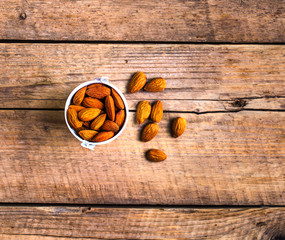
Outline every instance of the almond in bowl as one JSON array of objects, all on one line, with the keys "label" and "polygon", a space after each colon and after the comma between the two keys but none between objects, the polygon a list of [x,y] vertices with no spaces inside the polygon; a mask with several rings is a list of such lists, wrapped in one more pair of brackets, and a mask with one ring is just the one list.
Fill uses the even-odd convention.
[{"label": "almond in bowl", "polygon": [[69,96],[66,102],[65,109],[65,117],[68,128],[75,137],[82,142],[81,146],[94,150],[95,145],[100,145],[108,143],[116,139],[123,131],[126,125],[128,117],[128,106],[125,98],[118,88],[111,84],[104,78],[100,78],[89,82],[84,83],[75,88]]}]

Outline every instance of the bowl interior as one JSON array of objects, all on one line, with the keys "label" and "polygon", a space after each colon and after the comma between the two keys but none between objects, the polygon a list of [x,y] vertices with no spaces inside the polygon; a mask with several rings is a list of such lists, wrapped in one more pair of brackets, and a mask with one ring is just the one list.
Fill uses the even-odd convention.
[{"label": "bowl interior", "polygon": [[[68,127],[70,131],[79,141],[83,142],[87,142],[91,143],[95,145],[101,145],[106,144],[114,140],[122,133],[126,126],[128,119],[129,111],[126,99],[122,93],[117,87],[105,80],[105,81],[101,79],[95,79],[94,81],[90,81],[83,83],[78,86],[72,91],[67,99],[65,106],[65,120]],[[111,138],[105,141],[101,142],[92,142],[82,139],[77,133],[70,125],[67,119],[67,111],[68,107],[72,104],[73,97],[76,93],[77,91],[86,86],[88,86],[95,83],[99,83],[108,86],[109,88],[113,88],[119,95],[123,101],[125,108],[125,119],[123,124],[119,131]]]}]

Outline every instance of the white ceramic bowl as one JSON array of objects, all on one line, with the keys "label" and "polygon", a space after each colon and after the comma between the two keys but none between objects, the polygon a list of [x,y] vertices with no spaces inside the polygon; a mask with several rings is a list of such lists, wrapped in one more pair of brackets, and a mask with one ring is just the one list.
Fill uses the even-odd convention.
[{"label": "white ceramic bowl", "polygon": [[[70,94],[66,101],[64,114],[65,116],[65,120],[68,128],[75,138],[77,138],[80,142],[81,140],[81,146],[82,146],[91,150],[95,150],[94,149],[96,145],[101,145],[109,143],[116,139],[124,130],[126,126],[128,119],[129,112],[128,111],[128,107],[126,99],[122,93],[119,89],[109,82],[107,77],[103,77],[99,78],[94,79],[96,80],[85,82],[76,87]],[[108,140],[103,142],[90,142],[82,139],[76,132],[69,124],[67,118],[67,111],[69,106],[72,102],[73,97],[78,90],[84,87],[95,83],[100,83],[112,88],[119,94],[123,101],[125,106],[125,119],[124,123],[119,131],[115,136]]]}]

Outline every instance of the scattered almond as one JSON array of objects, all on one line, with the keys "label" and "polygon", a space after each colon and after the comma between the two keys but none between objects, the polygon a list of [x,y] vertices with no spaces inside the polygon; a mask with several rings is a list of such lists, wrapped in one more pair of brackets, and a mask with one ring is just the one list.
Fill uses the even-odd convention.
[{"label": "scattered almond", "polygon": [[82,130],[81,132],[80,130],[78,134],[85,140],[89,141],[98,133],[97,131],[89,130]]},{"label": "scattered almond", "polygon": [[95,136],[92,140],[94,142],[102,142],[107,140],[113,137],[114,136],[114,132],[110,131],[106,132],[100,132],[97,134]]},{"label": "scattered almond", "polygon": [[91,124],[90,127],[92,130],[97,130],[102,126],[105,121],[107,115],[105,114],[101,114],[95,118]]},{"label": "scattered almond", "polygon": [[80,121],[79,120],[77,114],[77,113],[74,109],[70,108],[67,111],[67,117],[68,121],[73,128],[76,129],[82,127],[83,123]]},{"label": "scattered almond", "polygon": [[123,124],[125,119],[125,110],[121,110],[117,112],[116,115],[115,121],[120,128]]},{"label": "scattered almond", "polygon": [[111,90],[111,94],[113,98],[115,105],[118,109],[124,109],[125,107],[124,108],[124,103],[122,99],[118,93],[113,89]]},{"label": "scattered almond", "polygon": [[99,100],[95,98],[89,97],[85,97],[82,102],[82,105],[89,108],[97,108],[102,110],[103,108],[104,110],[104,104]]},{"label": "scattered almond", "polygon": [[94,98],[101,99],[105,98],[105,97],[110,95],[111,93],[111,92],[110,88],[102,84],[98,84],[100,83],[91,85],[92,87],[89,86],[86,92],[87,95]]},{"label": "scattered almond", "polygon": [[88,108],[81,110],[78,114],[78,118],[83,121],[90,121],[97,117],[100,114],[101,110],[97,108]]},{"label": "scattered almond", "polygon": [[172,133],[173,137],[177,138],[178,137],[182,135],[186,128],[187,122],[185,121],[187,120],[181,117],[177,117],[179,118],[174,119],[172,123]]},{"label": "scattered almond", "polygon": [[155,123],[149,123],[149,124],[145,126],[142,132],[141,140],[144,142],[147,142],[151,140],[157,135],[159,128],[159,126]]},{"label": "scattered almond", "polygon": [[146,156],[149,161],[157,162],[164,161],[167,157],[167,156],[163,151],[156,149],[152,149],[148,151],[147,150]]},{"label": "scattered almond", "polygon": [[147,119],[148,119],[149,116],[151,112],[151,106],[149,102],[147,101],[142,101],[138,104],[137,109],[136,116],[136,120],[138,124],[142,124]]},{"label": "scattered almond", "polygon": [[73,103],[76,105],[80,105],[84,98],[87,87],[84,87],[82,88],[78,91],[77,92],[74,96],[73,99]]},{"label": "scattered almond", "polygon": [[161,78],[158,78],[154,79],[150,81],[145,85],[144,90],[150,92],[158,92],[163,91],[166,87],[166,83],[165,79]]},{"label": "scattered almond", "polygon": [[141,89],[143,88],[146,83],[146,75],[142,72],[139,72],[135,73],[129,83],[128,88],[128,92],[131,93],[137,92]]},{"label": "scattered almond", "polygon": [[100,130],[106,131],[110,131],[115,132],[115,133],[119,131],[119,127],[117,123],[114,122],[109,120],[105,120],[105,121],[101,127]]},{"label": "scattered almond", "polygon": [[114,101],[112,97],[113,96],[107,96],[105,100],[105,106],[107,114],[110,119],[110,120],[115,121],[115,108]]},{"label": "scattered almond", "polygon": [[162,118],[163,114],[163,106],[161,101],[156,101],[152,108],[150,117],[153,122],[160,122]]}]

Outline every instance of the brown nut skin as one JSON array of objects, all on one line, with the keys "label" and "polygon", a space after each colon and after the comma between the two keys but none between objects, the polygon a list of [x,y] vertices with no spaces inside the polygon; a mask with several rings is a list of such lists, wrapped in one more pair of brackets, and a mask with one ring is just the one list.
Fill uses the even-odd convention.
[{"label": "brown nut skin", "polygon": [[144,128],[142,132],[141,139],[143,142],[147,142],[153,139],[157,134],[159,130],[159,126],[155,123],[151,123],[147,124]]},{"label": "brown nut skin", "polygon": [[73,101],[74,105],[80,105],[84,98],[86,91],[87,87],[85,87],[81,88],[81,89],[77,91],[73,98]]},{"label": "brown nut skin", "polygon": [[138,72],[134,74],[128,85],[128,91],[129,93],[133,93],[137,92],[143,88],[145,84],[147,79],[146,76],[143,72]]},{"label": "brown nut skin", "polygon": [[93,130],[82,130],[77,133],[81,136],[80,137],[84,139],[84,140],[91,141],[92,139],[98,132]]},{"label": "brown nut skin", "polygon": [[104,105],[100,100],[90,97],[85,97],[82,102],[82,104],[84,107],[91,108],[97,108],[102,110],[103,108],[104,110]]},{"label": "brown nut skin", "polygon": [[171,127],[172,132],[172,136],[175,138],[176,138],[180,136],[184,133],[185,129],[186,129],[187,123],[186,119],[181,117],[177,117],[179,118],[174,119],[172,123],[172,129]]},{"label": "brown nut skin", "polygon": [[98,130],[104,123],[107,115],[105,114],[101,114],[95,118],[91,124],[90,127],[93,130]]},{"label": "brown nut skin", "polygon": [[150,92],[158,92],[163,91],[166,87],[166,83],[165,79],[161,78],[158,78],[154,79],[150,81],[145,85],[144,90]]},{"label": "brown nut skin", "polygon": [[86,93],[89,96],[98,99],[102,99],[111,94],[111,89],[108,87],[102,84],[96,83],[97,84],[93,84],[89,86],[88,87]]},{"label": "brown nut skin", "polygon": [[111,94],[113,98],[115,105],[118,109],[122,109],[121,110],[125,108],[124,103],[122,99],[118,93],[113,89],[111,90]]},{"label": "brown nut skin", "polygon": [[82,110],[86,108],[80,105],[70,105],[69,108],[72,109],[73,109],[77,112],[81,111]]},{"label": "brown nut skin", "polygon": [[71,109],[73,108],[68,108],[67,113],[67,118],[69,123],[74,129],[78,129],[78,128],[82,127],[83,123],[83,122],[78,119],[78,115],[76,111],[77,110]]},{"label": "brown nut skin", "polygon": [[116,115],[114,101],[112,97],[113,96],[107,96],[105,100],[105,105],[106,111],[108,116],[111,121],[115,121],[115,113]]},{"label": "brown nut skin", "polygon": [[114,132],[110,131],[106,132],[100,132],[97,134],[95,136],[92,140],[94,142],[102,142],[107,140],[113,137],[114,136]]},{"label": "brown nut skin", "polygon": [[115,133],[117,133],[119,131],[119,127],[117,123],[114,122],[109,120],[105,120],[104,124],[101,126],[100,130],[105,131],[111,131]]},{"label": "brown nut skin", "polygon": [[151,106],[149,102],[147,101],[142,101],[138,104],[137,108],[136,117],[136,121],[138,124],[142,124],[143,123],[149,118],[151,111]]},{"label": "brown nut skin", "polygon": [[75,131],[78,133],[83,130],[90,130],[90,129],[83,125],[81,127],[77,128],[75,128]]},{"label": "brown nut skin", "polygon": [[155,102],[152,108],[150,117],[153,122],[160,122],[163,116],[163,106],[161,101],[156,101],[158,102]]},{"label": "brown nut skin", "polygon": [[148,150],[146,154],[146,158],[150,161],[157,162],[164,161],[167,157],[167,155],[162,151],[158,149],[151,149],[149,150]]},{"label": "brown nut skin", "polygon": [[91,122],[89,121],[87,122],[83,122],[83,126],[84,126],[89,129],[90,127]]},{"label": "brown nut skin", "polygon": [[121,110],[117,112],[116,115],[115,121],[118,125],[120,127],[120,129],[123,124],[125,120],[125,110]]},{"label": "brown nut skin", "polygon": [[86,122],[89,121],[93,120],[95,118],[100,114],[101,110],[97,108],[86,108],[82,110],[78,113],[78,118],[81,120]]}]

